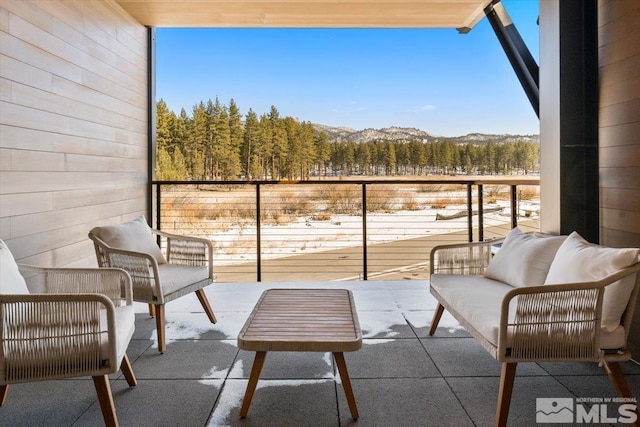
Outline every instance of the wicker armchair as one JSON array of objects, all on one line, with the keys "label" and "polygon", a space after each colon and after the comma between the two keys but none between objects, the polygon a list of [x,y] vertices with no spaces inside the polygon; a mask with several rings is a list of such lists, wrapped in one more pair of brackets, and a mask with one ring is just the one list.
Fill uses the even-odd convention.
[{"label": "wicker armchair", "polygon": [[[25,293],[0,294],[0,405],[4,404],[10,384],[71,377],[89,376],[93,379],[105,424],[109,426],[117,426],[118,422],[109,381],[108,374],[121,370],[130,386],[136,386],[136,380],[125,351],[134,332],[135,320],[132,298],[131,278],[125,271],[118,269],[82,269],[42,268],[20,265],[19,272],[26,280]],[[3,271],[0,291],[11,292],[9,281]]]},{"label": "wicker armchair", "polygon": [[[640,286],[640,261],[635,263],[601,279],[588,282],[516,287],[509,287],[493,291],[492,286],[508,285],[483,277],[496,246],[505,239],[497,239],[492,241],[464,244],[444,245],[433,248],[430,258],[431,266],[431,292],[438,302],[428,334],[433,336],[445,308],[502,366],[495,421],[497,426],[506,426],[517,364],[523,362],[595,361],[604,367],[618,396],[626,398],[633,398],[618,362],[631,360],[627,342]],[[601,322],[603,318],[603,299],[606,287],[636,274],[635,284],[629,298],[621,302],[624,308],[618,328],[609,332]],[[491,328],[484,324],[490,318]]]},{"label": "wicker armchair", "polygon": [[[142,217],[128,223],[105,227],[96,227],[89,232],[89,237],[94,243],[98,264],[101,267],[123,268],[132,276],[134,301],[149,303],[149,313],[156,318],[158,349],[162,354],[166,349],[165,326],[165,304],[194,291],[212,324],[217,322],[203,288],[213,283],[214,276],[212,259],[213,249],[211,242],[205,239],[171,234],[149,228]],[[152,237],[159,236],[166,241],[166,260]],[[137,239],[122,238],[123,227],[129,232],[133,229],[138,232]]]}]

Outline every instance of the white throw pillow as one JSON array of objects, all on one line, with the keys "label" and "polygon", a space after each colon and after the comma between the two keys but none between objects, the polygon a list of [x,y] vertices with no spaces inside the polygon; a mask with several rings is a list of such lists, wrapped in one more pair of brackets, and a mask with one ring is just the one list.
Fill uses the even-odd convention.
[{"label": "white throw pillow", "polygon": [[558,249],[566,238],[566,236],[538,236],[524,233],[517,228],[513,228],[508,234],[500,249],[491,260],[485,271],[485,277],[503,282],[515,287],[532,286],[544,284],[550,267]]},{"label": "white throw pillow", "polygon": [[[549,271],[545,284],[557,284],[587,282],[600,280],[616,272],[637,262],[639,250],[635,248],[609,248],[587,242],[577,232],[573,232],[567,238],[558,251]],[[635,274],[606,286],[603,298],[603,307],[601,324],[607,331],[611,332],[619,326],[621,317],[626,307],[635,284],[636,276]]]},{"label": "white throw pillow", "polygon": [[4,241],[0,240],[0,294],[29,294],[29,291],[23,277],[20,273],[14,258],[8,247]]},{"label": "white throw pillow", "polygon": [[120,224],[108,226],[96,227],[90,231],[113,248],[145,253],[152,255],[157,260],[158,264],[166,264],[167,262],[160,249],[156,243],[144,216],[142,216],[134,220]]}]

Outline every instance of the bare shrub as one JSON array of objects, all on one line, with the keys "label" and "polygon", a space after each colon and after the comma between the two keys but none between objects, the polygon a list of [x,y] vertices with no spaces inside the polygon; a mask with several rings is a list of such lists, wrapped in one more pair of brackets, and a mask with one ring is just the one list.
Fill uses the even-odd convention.
[{"label": "bare shrub", "polygon": [[403,198],[401,204],[402,210],[415,211],[420,209],[420,207],[417,201],[412,196],[408,196],[408,197]]},{"label": "bare shrub", "polygon": [[391,186],[377,186],[367,193],[367,210],[371,212],[390,212],[393,210],[396,193]]},{"label": "bare shrub", "polygon": [[540,196],[539,191],[539,187],[537,186],[521,186],[520,188],[519,186],[518,196],[520,200],[529,200],[538,199]]},{"label": "bare shrub", "polygon": [[423,193],[443,192],[448,191],[459,191],[464,189],[466,185],[460,184],[420,184],[416,191]]},{"label": "bare shrub", "polygon": [[311,214],[311,219],[317,221],[327,221],[331,220],[332,217],[330,213],[326,212],[320,212],[312,215]]},{"label": "bare shrub", "polygon": [[437,198],[432,201],[430,205],[432,209],[443,209],[451,205],[458,205],[462,203],[459,199],[451,198]]},{"label": "bare shrub", "polygon": [[362,208],[361,199],[361,193],[357,187],[349,185],[327,185],[324,194],[328,210],[337,214],[356,214],[360,213]]},{"label": "bare shrub", "polygon": [[483,186],[484,193],[488,196],[487,201],[491,198],[497,200],[508,200],[510,197],[509,186],[501,185],[487,185]]}]

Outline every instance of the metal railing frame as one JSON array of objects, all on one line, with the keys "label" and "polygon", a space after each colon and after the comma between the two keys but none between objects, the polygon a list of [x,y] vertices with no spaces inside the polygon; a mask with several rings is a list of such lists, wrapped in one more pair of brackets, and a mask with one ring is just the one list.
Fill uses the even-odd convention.
[{"label": "metal railing frame", "polygon": [[409,179],[369,180],[351,179],[337,180],[333,179],[288,181],[284,180],[264,180],[260,181],[246,180],[220,181],[154,181],[150,184],[155,187],[156,208],[155,217],[155,227],[161,231],[162,227],[161,216],[161,190],[162,186],[176,185],[180,186],[187,185],[253,185],[255,189],[257,251],[256,256],[256,275],[258,283],[262,281],[261,214],[261,186],[271,185],[360,185],[362,197],[361,203],[362,209],[363,272],[362,279],[368,280],[367,273],[368,269],[367,260],[367,185],[386,184],[392,185],[411,184],[424,184],[439,185],[450,184],[466,185],[467,191],[467,213],[468,241],[473,243],[473,202],[472,198],[473,186],[477,186],[478,241],[484,241],[483,191],[484,185],[509,185],[510,192],[511,228],[516,228],[518,219],[517,192],[517,186],[540,186],[540,179],[533,177],[525,178],[521,177],[511,179],[507,177],[502,177],[498,179],[492,178],[480,179],[476,178],[470,179],[438,180],[426,179]]}]

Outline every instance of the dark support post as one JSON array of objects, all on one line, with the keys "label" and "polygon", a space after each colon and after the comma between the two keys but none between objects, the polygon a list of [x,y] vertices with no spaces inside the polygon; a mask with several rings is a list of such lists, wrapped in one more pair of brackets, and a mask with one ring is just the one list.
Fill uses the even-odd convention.
[{"label": "dark support post", "polygon": [[484,9],[485,14],[505,52],[537,116],[539,116],[539,69],[537,64],[503,6],[500,0],[495,0]]},{"label": "dark support post", "polygon": [[256,183],[256,224],[257,254],[256,263],[257,277],[257,281],[261,283],[261,223],[260,188],[260,184]]},{"label": "dark support post", "polygon": [[[156,208],[156,223],[155,227],[157,230],[161,230],[161,186],[160,184],[156,184],[156,192],[155,196]],[[157,234],[157,242],[160,247],[161,237],[161,236]]]},{"label": "dark support post", "polygon": [[467,184],[467,202],[468,236],[468,241],[469,243],[473,242],[473,215],[472,192],[472,184]]},{"label": "dark support post", "polygon": [[362,183],[362,217],[363,251],[363,280],[368,280],[368,273],[367,250],[367,194],[366,183]]},{"label": "dark support post", "polygon": [[481,242],[484,240],[483,221],[483,185],[479,183],[478,188],[478,231],[479,229],[478,241]]},{"label": "dark support post", "polygon": [[560,232],[565,235],[577,230],[587,241],[595,243],[599,242],[599,163],[598,159],[599,109],[598,27],[597,23],[598,7],[596,0],[563,0],[559,2],[560,14],[560,87],[559,91],[560,163]]},{"label": "dark support post", "polygon": [[[152,222],[153,214],[153,182],[155,178],[156,148],[156,115],[155,92],[155,28],[151,27],[147,27],[147,219]],[[149,224],[153,227],[160,229],[159,219],[157,224]],[[157,213],[159,218],[159,209]]]},{"label": "dark support post", "polygon": [[517,187],[516,185],[512,185],[510,186],[511,190],[511,228],[513,228],[517,227],[518,208],[517,203]]}]

